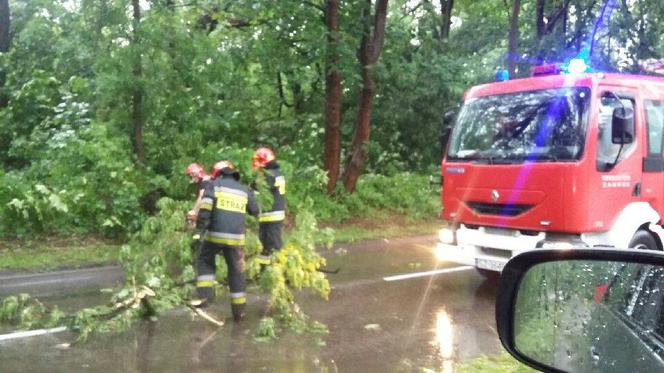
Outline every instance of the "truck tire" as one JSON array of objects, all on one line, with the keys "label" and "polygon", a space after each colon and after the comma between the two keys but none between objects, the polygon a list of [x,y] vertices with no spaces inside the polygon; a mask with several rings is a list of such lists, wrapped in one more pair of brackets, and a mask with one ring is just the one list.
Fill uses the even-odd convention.
[{"label": "truck tire", "polygon": [[629,249],[639,249],[656,250],[660,250],[656,240],[651,233],[643,229],[639,229],[635,234],[629,244]]}]

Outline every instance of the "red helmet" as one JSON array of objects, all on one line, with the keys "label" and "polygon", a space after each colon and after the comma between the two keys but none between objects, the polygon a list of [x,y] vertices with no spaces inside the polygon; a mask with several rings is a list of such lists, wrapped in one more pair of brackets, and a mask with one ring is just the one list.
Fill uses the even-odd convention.
[{"label": "red helmet", "polygon": [[206,174],[204,169],[200,165],[196,163],[193,163],[188,166],[186,170],[186,174],[190,176],[192,178],[196,177],[200,179],[202,179]]},{"label": "red helmet", "polygon": [[234,165],[229,161],[225,160],[224,160],[218,162],[212,167],[211,174],[212,177],[215,178],[224,171],[227,170],[237,172]]},{"label": "red helmet", "polygon": [[252,168],[255,169],[259,167],[264,167],[271,161],[275,160],[276,158],[273,151],[266,147],[258,148],[252,158]]}]

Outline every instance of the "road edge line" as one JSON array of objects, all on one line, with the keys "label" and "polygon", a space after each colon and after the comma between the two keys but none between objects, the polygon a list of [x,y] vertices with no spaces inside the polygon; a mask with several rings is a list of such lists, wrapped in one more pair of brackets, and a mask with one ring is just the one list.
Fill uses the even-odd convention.
[{"label": "road edge line", "polygon": [[395,281],[410,279],[414,278],[431,276],[448,273],[468,270],[475,268],[472,266],[460,266],[456,267],[443,269],[420,272],[398,275],[384,277],[383,280],[388,282]]},{"label": "road edge line", "polygon": [[47,329],[42,329],[23,331],[9,333],[0,335],[0,341],[5,341],[43,335],[59,333],[67,330],[67,327],[61,326],[63,327],[59,327]]}]

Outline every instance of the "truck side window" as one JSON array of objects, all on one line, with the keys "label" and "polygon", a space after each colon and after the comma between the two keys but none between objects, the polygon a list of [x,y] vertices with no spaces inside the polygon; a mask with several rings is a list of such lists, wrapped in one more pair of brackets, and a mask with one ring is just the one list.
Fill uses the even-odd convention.
[{"label": "truck side window", "polygon": [[648,132],[648,155],[662,155],[662,138],[664,126],[664,101],[645,100],[644,103],[646,114],[646,120]]},{"label": "truck side window", "polygon": [[613,109],[623,107],[634,110],[634,104],[632,100],[627,98],[619,98],[610,93],[606,93],[601,97],[599,111],[599,124],[597,154],[597,167],[598,171],[607,171],[606,165],[609,165],[616,161],[616,157],[620,151],[619,162],[628,156],[635,143],[623,145],[622,151],[620,145],[612,143],[612,128],[611,130]]}]

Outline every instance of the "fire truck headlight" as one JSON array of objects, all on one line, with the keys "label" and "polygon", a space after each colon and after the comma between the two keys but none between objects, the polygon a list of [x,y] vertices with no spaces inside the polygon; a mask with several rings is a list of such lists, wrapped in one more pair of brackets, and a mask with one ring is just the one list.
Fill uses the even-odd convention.
[{"label": "fire truck headlight", "polygon": [[438,233],[438,237],[440,242],[444,244],[456,244],[456,237],[455,230],[448,228],[442,228]]}]

